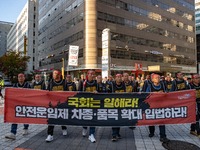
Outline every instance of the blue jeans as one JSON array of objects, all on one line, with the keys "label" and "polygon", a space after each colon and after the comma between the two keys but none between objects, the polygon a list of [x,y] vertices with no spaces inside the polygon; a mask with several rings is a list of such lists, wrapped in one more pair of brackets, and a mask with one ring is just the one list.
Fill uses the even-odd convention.
[{"label": "blue jeans", "polygon": [[[15,136],[17,132],[17,128],[18,124],[12,124],[11,127],[11,134],[12,132]],[[29,125],[30,124],[24,124],[24,129],[28,129]]]},{"label": "blue jeans", "polygon": [[120,128],[121,127],[112,127],[112,136],[117,136],[119,134]]},{"label": "blue jeans", "polygon": [[[165,129],[165,125],[159,125],[160,134],[160,138],[165,138],[166,136]],[[155,126],[149,126],[149,130],[151,134],[154,134],[155,128]]]},{"label": "blue jeans", "polygon": [[[90,137],[90,135],[95,133],[95,127],[90,127],[89,135]],[[85,129],[87,129],[87,127],[82,127]]]}]

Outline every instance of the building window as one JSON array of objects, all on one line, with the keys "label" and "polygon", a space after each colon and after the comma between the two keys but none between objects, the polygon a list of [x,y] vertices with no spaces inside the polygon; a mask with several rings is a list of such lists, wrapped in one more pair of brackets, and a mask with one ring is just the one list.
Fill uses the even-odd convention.
[{"label": "building window", "polygon": [[33,44],[35,44],[35,40],[33,40]]},{"label": "building window", "polygon": [[36,11],[36,7],[34,5],[34,11]]},{"label": "building window", "polygon": [[33,65],[33,70],[35,70],[35,67]]},{"label": "building window", "polygon": [[33,49],[33,53],[35,53],[35,49]]},{"label": "building window", "polygon": [[33,32],[33,36],[35,36],[35,32]]},{"label": "building window", "polygon": [[35,14],[34,16],[34,20],[36,18]]},{"label": "building window", "polygon": [[35,27],[35,22],[33,25],[34,29]]},{"label": "building window", "polygon": [[35,57],[33,57],[33,61],[35,61]]}]

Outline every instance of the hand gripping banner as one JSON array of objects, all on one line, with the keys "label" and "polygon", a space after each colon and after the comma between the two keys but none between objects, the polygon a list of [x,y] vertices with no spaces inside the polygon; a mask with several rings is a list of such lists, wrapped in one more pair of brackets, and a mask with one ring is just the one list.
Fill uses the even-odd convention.
[{"label": "hand gripping banner", "polygon": [[6,98],[5,97],[4,122],[7,123],[17,123],[40,124],[68,125],[83,126],[132,126],[155,125],[174,124],[191,123],[196,122],[196,94],[195,90],[191,90],[167,93],[120,93],[114,94],[112,93],[98,94],[79,92],[53,92],[38,90],[24,89],[6,88],[5,92]]}]

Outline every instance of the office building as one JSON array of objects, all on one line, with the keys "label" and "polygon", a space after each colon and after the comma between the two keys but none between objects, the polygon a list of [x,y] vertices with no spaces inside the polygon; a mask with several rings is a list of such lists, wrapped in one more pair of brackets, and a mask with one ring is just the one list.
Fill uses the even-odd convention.
[{"label": "office building", "polygon": [[[109,27],[111,34],[110,53],[111,57],[111,74],[122,73],[126,72],[132,75],[136,75],[141,74],[145,75],[154,72],[165,75],[170,75],[175,76],[175,73],[179,71],[189,75],[197,72],[196,62],[197,60],[196,56],[195,35],[194,1],[188,0],[113,0],[61,0],[57,1],[53,0],[40,0],[39,5],[38,41],[38,62],[39,70],[49,72],[54,68],[62,68],[62,58],[65,58],[65,71],[70,71],[71,75],[77,77],[81,74],[86,72],[90,69],[94,70],[99,74],[101,73],[102,61],[101,62],[102,52],[102,30]],[[78,45],[80,49],[79,54],[79,65],[67,67],[68,51],[69,45]],[[140,63],[143,69],[137,72],[135,65]]]},{"label": "office building", "polygon": [[8,22],[0,21],[0,58],[2,56],[6,53],[7,47],[7,35],[11,28],[12,28],[13,24],[13,23]]},{"label": "office building", "polygon": [[[22,52],[26,55],[31,57],[29,63],[28,61],[27,73],[31,73],[30,72],[35,70],[35,67],[37,63],[37,59],[35,59],[37,56],[37,35],[38,30],[37,29],[38,23],[37,19],[38,15],[38,2],[35,0],[28,0],[26,4],[22,10],[12,28],[8,34],[7,39],[8,43],[7,45],[7,49],[11,49],[17,52]],[[26,51],[25,53],[23,52]]]}]

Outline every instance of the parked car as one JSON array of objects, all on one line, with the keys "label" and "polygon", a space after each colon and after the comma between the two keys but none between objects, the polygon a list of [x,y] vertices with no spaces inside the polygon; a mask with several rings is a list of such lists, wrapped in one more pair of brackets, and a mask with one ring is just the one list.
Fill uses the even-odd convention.
[{"label": "parked car", "polygon": [[7,79],[4,79],[4,86],[12,86],[13,85],[11,81]]}]

